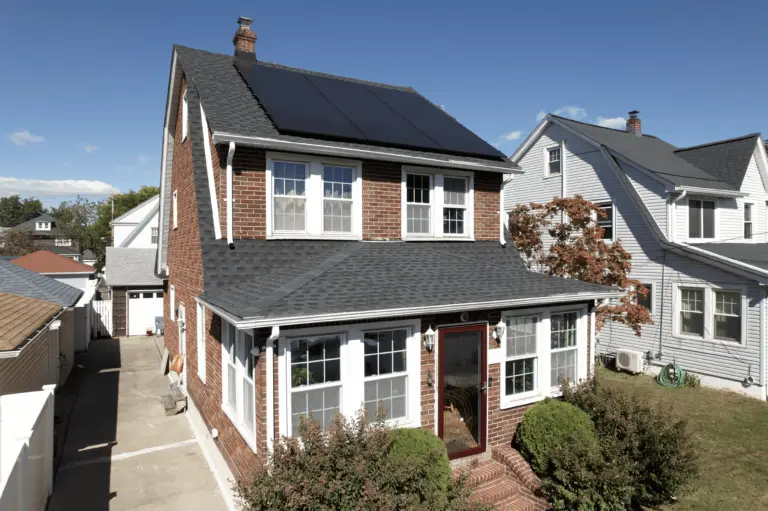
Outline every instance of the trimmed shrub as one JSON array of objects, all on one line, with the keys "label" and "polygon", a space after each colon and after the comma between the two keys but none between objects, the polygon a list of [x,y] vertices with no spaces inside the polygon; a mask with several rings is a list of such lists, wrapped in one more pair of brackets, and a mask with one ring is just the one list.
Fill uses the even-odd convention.
[{"label": "trimmed shrub", "polygon": [[619,389],[600,385],[594,379],[573,389],[563,386],[563,399],[585,411],[594,421],[604,455],[631,476],[633,489],[632,506],[657,506],[671,501],[682,493],[697,474],[696,457],[693,441],[686,429],[686,422],[678,418],[674,411],[650,406],[641,401],[637,397]]},{"label": "trimmed shrub", "polygon": [[395,432],[380,422],[369,424],[362,412],[353,420],[347,420],[338,415],[325,434],[317,422],[304,418],[299,425],[299,438],[283,438],[275,444],[267,466],[257,471],[249,481],[239,481],[236,488],[242,508],[253,510],[372,510],[392,511],[399,510],[429,511],[434,510],[464,511],[483,509],[470,501],[471,492],[464,486],[463,479],[453,482],[444,446],[438,446],[433,434]]},{"label": "trimmed shrub", "polygon": [[550,463],[553,458],[553,452],[560,446],[566,446],[577,447],[586,451],[593,451],[597,450],[595,426],[587,413],[572,405],[555,399],[545,399],[526,412],[516,434],[516,438],[522,454],[530,463],[535,473],[544,474],[548,472]]}]

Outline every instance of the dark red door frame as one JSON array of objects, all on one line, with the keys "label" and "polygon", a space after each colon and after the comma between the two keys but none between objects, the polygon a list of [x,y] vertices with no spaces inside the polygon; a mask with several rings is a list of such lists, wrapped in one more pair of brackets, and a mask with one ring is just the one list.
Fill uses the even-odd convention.
[{"label": "dark red door frame", "polygon": [[444,417],[444,359],[445,347],[444,338],[445,334],[476,331],[480,333],[480,382],[481,388],[480,423],[480,439],[478,447],[448,454],[450,460],[484,452],[486,451],[487,407],[487,358],[488,330],[487,324],[475,324],[471,325],[450,327],[438,327],[438,354],[437,367],[438,403],[438,436],[443,439]]}]

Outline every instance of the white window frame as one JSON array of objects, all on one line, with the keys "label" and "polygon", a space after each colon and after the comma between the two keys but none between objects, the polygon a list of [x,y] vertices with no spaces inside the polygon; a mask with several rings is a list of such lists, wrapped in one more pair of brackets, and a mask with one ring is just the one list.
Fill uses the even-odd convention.
[{"label": "white window frame", "polygon": [[[268,239],[327,239],[362,240],[363,209],[362,200],[362,161],[335,158],[276,152],[268,152],[266,156],[266,177],[267,205],[266,226]],[[307,175],[305,183],[305,231],[275,231],[273,226],[274,220],[274,199],[273,170],[275,161],[283,161],[307,164]],[[352,198],[352,229],[350,233],[324,232],[323,227],[323,169],[324,165],[349,167],[353,169]]]},{"label": "white window frame", "polygon": [[51,223],[49,222],[36,222],[36,230],[45,231],[50,231],[51,229]]},{"label": "white window frame", "polygon": [[[730,286],[716,286],[699,283],[678,282],[673,284],[673,336],[680,339],[710,343],[714,345],[724,345],[738,349],[747,348],[749,344],[747,332],[749,309],[748,287]],[[714,327],[715,295],[716,291],[739,293],[740,298],[741,328],[741,339],[736,341],[716,339],[714,335]],[[691,335],[681,332],[681,321],[680,317],[682,301],[681,289],[703,289],[704,301],[704,336]]]},{"label": "white window frame", "polygon": [[420,332],[421,322],[417,320],[411,320],[371,323],[290,330],[281,330],[282,334],[278,341],[278,383],[279,395],[278,400],[280,435],[289,436],[292,430],[290,403],[291,396],[290,379],[290,366],[291,362],[290,343],[292,339],[330,335],[341,335],[340,357],[341,383],[340,413],[350,418],[355,416],[364,401],[364,349],[363,340],[365,332],[408,328],[406,345],[407,391],[407,418],[388,420],[387,424],[393,427],[421,427],[421,353],[422,349]]},{"label": "white window frame", "polygon": [[[720,207],[719,200],[715,198],[699,197],[695,196],[686,198],[686,215],[685,224],[687,239],[692,240],[706,242],[713,242],[719,240],[720,231],[719,227],[720,217]],[[702,217],[700,222],[701,236],[704,235],[703,204],[705,202],[710,202],[714,203],[714,238],[694,237],[690,237],[690,229],[691,201],[698,201],[702,202]]]},{"label": "white window frame", "polygon": [[197,302],[196,313],[197,358],[197,372],[198,376],[203,383],[206,384],[206,365],[207,361],[206,350],[206,308]]},{"label": "white window frame", "polygon": [[159,236],[159,227],[151,227],[150,236],[151,236],[150,240],[151,244],[157,245],[158,244]]},{"label": "white window frame", "polygon": [[[565,149],[565,142],[561,141],[555,145],[544,147],[542,155],[544,166],[544,178],[561,178],[565,173],[566,168]],[[550,153],[555,150],[560,150],[560,172],[554,174],[550,172],[549,157]]]},{"label": "white window frame", "polygon": [[188,101],[187,96],[188,90],[185,90],[182,101],[182,143],[186,140],[188,136]]},{"label": "white window frame", "polygon": [[[743,217],[744,233],[743,240],[747,242],[755,242],[755,237],[754,224],[755,226],[754,217],[755,211],[754,203],[744,203],[743,208]],[[750,227],[750,236],[748,239],[746,236],[746,227],[748,224]],[[751,212],[749,216],[751,217],[747,221],[747,211]]]},{"label": "white window frame", "polygon": [[[253,360],[254,374],[256,370],[256,361],[254,355],[244,353],[245,339],[249,335],[255,344],[255,335],[253,330],[239,330],[222,318],[222,399],[221,408],[254,453],[257,453],[256,440],[256,406],[255,379],[253,375],[249,378],[245,373],[245,368],[243,356],[250,356]],[[245,411],[243,395],[243,382],[247,379],[254,386],[252,416],[253,430],[248,426],[243,415]],[[234,350],[235,356],[235,367],[236,373],[235,382],[229,381],[229,374],[228,370],[230,350]],[[235,389],[236,402],[234,407],[229,403],[228,394],[231,384]],[[229,345],[229,329],[235,329],[235,345]]]},{"label": "white window frame", "polygon": [[171,322],[176,320],[175,292],[175,286],[170,284],[169,289],[169,297],[170,311],[169,313]]},{"label": "white window frame", "polygon": [[[553,351],[551,347],[551,315],[572,312],[577,313],[576,329],[576,382],[585,380],[589,374],[587,355],[588,343],[587,306],[581,306],[565,305],[556,307],[524,309],[507,311],[502,312],[502,320],[506,325],[511,318],[538,316],[539,320],[537,326],[537,338],[536,387],[533,391],[520,394],[507,396],[504,385],[506,384],[507,336],[509,329],[505,327],[505,333],[501,340],[499,349],[489,350],[488,364],[500,363],[500,409],[506,409],[532,403],[551,397],[561,396],[562,392],[559,386],[551,386],[551,355]],[[509,360],[516,358],[512,356]]]},{"label": "white window frame", "polygon": [[[401,236],[404,241],[432,241],[436,239],[447,240],[459,240],[463,241],[474,240],[474,173],[470,172],[451,169],[438,169],[423,167],[403,165],[401,173]],[[407,229],[407,178],[408,174],[427,175],[431,176],[430,207],[430,234],[408,234]],[[443,234],[443,208],[453,206],[444,204],[444,190],[443,185],[445,176],[454,177],[461,177],[467,179],[467,190],[464,221],[464,234]]]},{"label": "white window frame", "polygon": [[[612,236],[607,238],[601,238],[605,242],[615,242],[617,238],[616,233],[616,208],[614,203],[610,200],[599,200],[593,202],[602,208],[609,205],[611,206],[611,228]],[[596,211],[593,216],[594,216],[594,220],[597,225],[600,226],[600,221],[605,222],[605,220],[601,218]]]},{"label": "white window frame", "polygon": [[55,246],[60,247],[71,247],[72,245],[72,240],[68,238],[56,238],[55,241]]},{"label": "white window frame", "polygon": [[649,311],[652,317],[654,317],[657,315],[656,311],[657,307],[656,292],[658,285],[656,281],[642,280],[641,284],[645,286],[650,286],[649,294],[651,301],[651,308]]},{"label": "white window frame", "polygon": [[172,210],[173,229],[178,229],[178,191],[174,189],[172,196]]}]

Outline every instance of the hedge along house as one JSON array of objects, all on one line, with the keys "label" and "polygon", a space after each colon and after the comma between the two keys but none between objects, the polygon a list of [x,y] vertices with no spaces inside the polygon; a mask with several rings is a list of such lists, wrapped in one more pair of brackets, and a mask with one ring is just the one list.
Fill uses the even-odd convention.
[{"label": "hedge along house", "polygon": [[173,50],[164,131],[159,242],[156,273],[167,280],[165,342],[172,355],[182,353],[186,364],[181,379],[207,427],[218,431],[218,447],[237,477],[264,463],[274,440],[295,433],[300,416],[307,414],[327,425],[336,413],[352,416],[363,407],[371,413],[381,405],[391,425],[432,429],[445,442],[452,458],[490,452],[494,446],[508,445],[526,406],[554,393],[558,379],[585,379],[591,370],[592,310],[596,300],[616,295],[610,289],[573,280],[550,277],[526,271],[514,248],[507,245],[500,216],[503,175],[519,171],[508,159],[412,89],[349,79],[257,61],[250,20],[242,19],[235,36],[235,57],[175,46]]}]

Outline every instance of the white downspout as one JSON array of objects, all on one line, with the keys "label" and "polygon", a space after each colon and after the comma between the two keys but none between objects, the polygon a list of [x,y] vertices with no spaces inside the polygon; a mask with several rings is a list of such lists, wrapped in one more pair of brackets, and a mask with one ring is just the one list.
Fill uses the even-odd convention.
[{"label": "white downspout", "polygon": [[676,213],[677,206],[677,202],[683,199],[687,194],[687,190],[684,189],[679,196],[672,200],[672,206],[671,219],[672,227],[670,231],[671,236],[669,241],[676,241],[676,234],[677,212]]},{"label": "white downspout", "polygon": [[233,242],[233,173],[232,164],[236,146],[234,142],[230,142],[227,158],[226,173],[226,195],[227,199],[226,206],[226,211],[227,231],[226,233],[228,245],[232,248],[234,243]]},{"label": "white downspout", "polygon": [[280,336],[280,330],[279,326],[273,326],[272,331],[266,342],[266,366],[267,378],[266,387],[267,397],[266,401],[267,409],[267,450],[270,454],[273,448],[274,438],[274,419],[275,415],[274,404],[274,344]]}]

